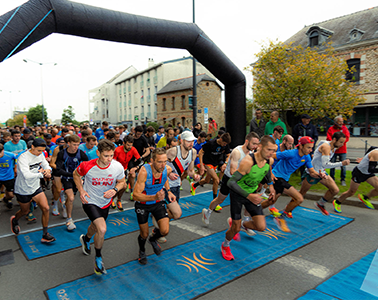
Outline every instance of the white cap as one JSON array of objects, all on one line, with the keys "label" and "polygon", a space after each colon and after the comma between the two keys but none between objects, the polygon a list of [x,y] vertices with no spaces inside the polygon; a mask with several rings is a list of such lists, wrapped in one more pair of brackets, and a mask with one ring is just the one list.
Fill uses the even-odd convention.
[{"label": "white cap", "polygon": [[181,138],[182,140],[191,141],[197,140],[196,139],[192,132],[190,131],[184,131],[183,133],[182,131]]}]

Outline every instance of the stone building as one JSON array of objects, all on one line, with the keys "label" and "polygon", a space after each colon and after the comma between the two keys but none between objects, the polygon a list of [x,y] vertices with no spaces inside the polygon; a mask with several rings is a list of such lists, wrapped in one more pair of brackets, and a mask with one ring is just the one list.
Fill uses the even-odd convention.
[{"label": "stone building", "polygon": [[[175,126],[179,122],[185,127],[192,127],[193,111],[191,107],[191,98],[193,91],[193,76],[189,77],[172,80],[160,90],[157,92],[157,113],[158,123],[162,125],[166,123],[170,123]],[[218,126],[225,126],[224,107],[221,98],[221,93],[223,89],[217,82],[215,79],[205,74],[199,74],[196,76],[197,92],[197,122],[201,123],[204,129],[206,128],[205,123],[205,111],[207,107],[207,116],[212,118],[217,122]]]},{"label": "stone building", "polygon": [[[378,137],[378,28],[378,7],[372,8],[307,26],[302,29],[285,42],[293,42],[293,45],[301,45],[304,47],[319,47],[320,51],[325,43],[331,42],[337,53],[340,58],[346,61],[349,67],[355,66],[355,72],[346,74],[346,80],[355,81],[365,92],[363,96],[367,100],[354,108],[355,112],[348,123],[351,134],[356,137],[362,137],[371,144],[375,144],[376,140],[370,137]],[[348,145],[358,147],[361,143],[360,138],[352,138]]]}]

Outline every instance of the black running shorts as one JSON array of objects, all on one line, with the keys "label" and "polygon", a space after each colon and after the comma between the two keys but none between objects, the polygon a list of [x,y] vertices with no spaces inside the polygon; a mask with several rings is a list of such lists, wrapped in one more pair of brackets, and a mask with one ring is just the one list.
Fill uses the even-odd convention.
[{"label": "black running shorts", "polygon": [[138,223],[139,224],[144,224],[148,222],[149,215],[150,213],[154,216],[157,221],[163,218],[168,218],[168,215],[165,204],[165,201],[161,201],[154,204],[146,205],[148,204],[140,204],[142,203],[136,201],[135,204],[135,211],[137,215]]},{"label": "black running shorts", "polygon": [[[177,203],[179,203],[180,195],[180,187],[171,187],[170,189],[172,193],[173,193],[176,198]],[[171,203],[168,198],[168,193],[164,188],[165,194],[165,202],[167,205]]]},{"label": "black running shorts", "polygon": [[360,184],[360,183],[364,182],[371,177],[374,177],[375,175],[374,173],[366,174],[362,173],[357,167],[355,167],[352,172],[352,180],[356,183]]},{"label": "black running shorts", "polygon": [[92,204],[83,204],[83,209],[87,215],[88,217],[92,222],[98,218],[104,218],[106,222],[106,220],[108,216],[110,206],[108,206],[105,208],[101,208],[96,205]]},{"label": "black running shorts", "polygon": [[0,186],[3,185],[5,186],[6,190],[6,191],[11,192],[13,192],[14,191],[15,179],[9,179],[11,180],[1,181],[0,182]]},{"label": "black running shorts", "polygon": [[41,193],[43,193],[43,191],[41,187],[39,187],[33,194],[29,195],[24,195],[16,194],[15,192],[16,197],[18,202],[23,203],[29,203],[32,199],[34,197]]},{"label": "black running shorts", "polygon": [[281,178],[277,178],[273,185],[276,192],[276,194],[282,194],[285,188],[288,189],[290,189],[292,187],[285,179]]},{"label": "black running shorts", "polygon": [[69,179],[63,178],[61,180],[63,187],[64,190],[72,189],[74,193],[75,196],[78,190],[75,184],[73,179]]},{"label": "black running shorts", "polygon": [[228,177],[228,176],[224,174],[222,178],[220,192],[221,193],[226,196],[229,195],[230,191],[230,189],[227,185],[228,181],[229,181],[230,177]]},{"label": "black running shorts", "polygon": [[263,211],[261,205],[256,205],[244,197],[240,195],[232,190],[230,190],[231,216],[232,220],[240,220],[241,218],[242,206],[244,205],[246,210],[247,210],[252,217],[258,215],[263,215]]}]

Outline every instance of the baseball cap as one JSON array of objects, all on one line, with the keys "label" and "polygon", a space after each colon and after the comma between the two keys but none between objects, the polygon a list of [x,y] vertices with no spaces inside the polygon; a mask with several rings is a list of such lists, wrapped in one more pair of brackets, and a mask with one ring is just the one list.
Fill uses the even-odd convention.
[{"label": "baseball cap", "polygon": [[159,126],[158,130],[159,129],[164,128],[164,126]]},{"label": "baseball cap", "polygon": [[57,139],[56,142],[57,144],[65,140],[64,139],[64,138],[61,137]]},{"label": "baseball cap", "polygon": [[184,140],[188,141],[192,141],[196,140],[196,139],[192,132],[190,131],[184,131],[181,135],[181,139]]},{"label": "baseball cap", "polygon": [[311,119],[311,117],[307,114],[302,114],[301,117],[301,119],[305,118],[306,119]]},{"label": "baseball cap", "polygon": [[305,137],[301,137],[298,142],[297,147],[300,145],[304,145],[310,143],[314,143],[314,139],[312,139],[312,138],[308,136],[303,136]]},{"label": "baseball cap", "polygon": [[45,133],[44,138],[49,139],[53,138],[52,137],[52,135],[50,134],[46,134]]},{"label": "baseball cap", "polygon": [[36,138],[36,140],[35,138],[32,144],[35,147],[46,147],[46,141],[45,143],[44,139],[40,138]]},{"label": "baseball cap", "polygon": [[25,128],[23,131],[23,134],[27,134],[31,133],[31,130],[29,128]]}]

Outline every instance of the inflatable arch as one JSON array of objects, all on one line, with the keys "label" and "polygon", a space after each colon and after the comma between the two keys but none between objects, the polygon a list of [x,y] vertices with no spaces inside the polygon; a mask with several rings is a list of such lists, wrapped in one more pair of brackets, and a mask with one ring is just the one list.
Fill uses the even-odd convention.
[{"label": "inflatable arch", "polygon": [[184,49],[188,51],[225,85],[225,95],[226,127],[232,138],[232,146],[243,144],[246,132],[246,85],[245,76],[196,24],[171,21],[134,15],[63,0],[30,0],[19,7],[5,14],[0,17],[0,58],[1,62],[52,33],[66,34],[96,39],[142,45]]}]

